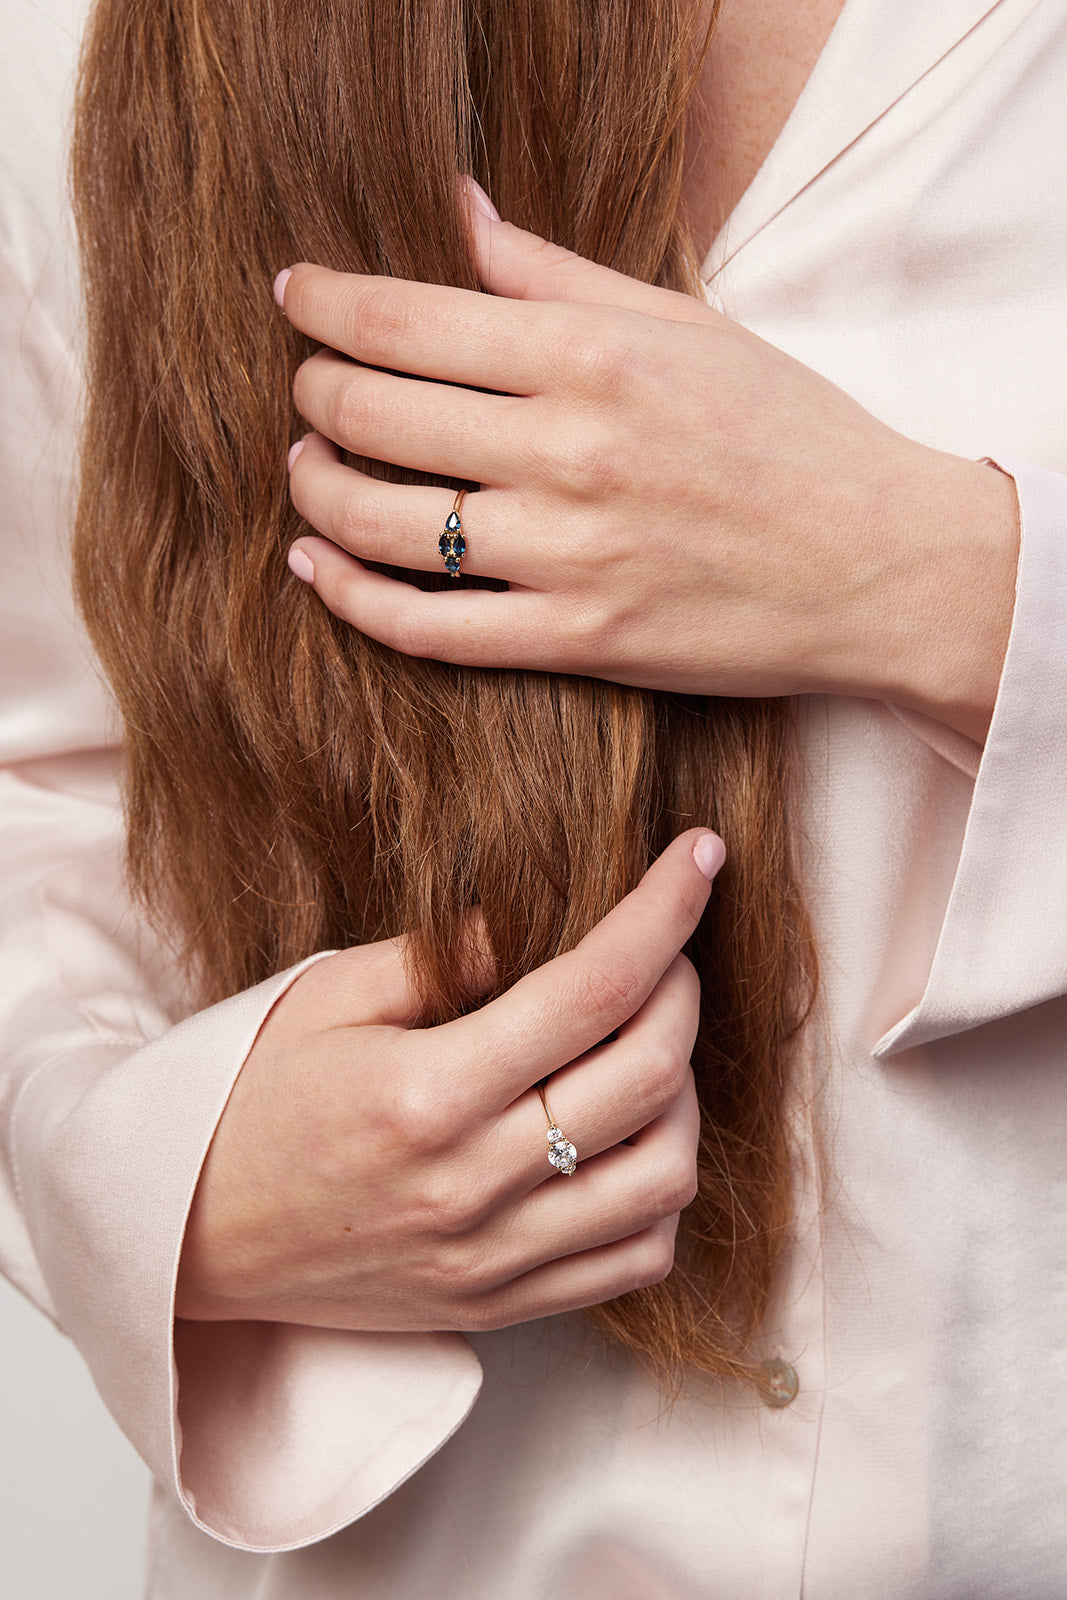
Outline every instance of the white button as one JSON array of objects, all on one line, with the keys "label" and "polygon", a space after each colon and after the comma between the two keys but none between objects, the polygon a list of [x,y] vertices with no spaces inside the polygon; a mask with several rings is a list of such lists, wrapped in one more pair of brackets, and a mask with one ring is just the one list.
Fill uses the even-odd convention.
[{"label": "white button", "polygon": [[761,1397],[767,1406],[778,1409],[788,1406],[796,1397],[799,1387],[798,1375],[794,1367],[780,1359],[774,1358],[761,1363],[761,1370],[764,1380],[764,1386]]}]

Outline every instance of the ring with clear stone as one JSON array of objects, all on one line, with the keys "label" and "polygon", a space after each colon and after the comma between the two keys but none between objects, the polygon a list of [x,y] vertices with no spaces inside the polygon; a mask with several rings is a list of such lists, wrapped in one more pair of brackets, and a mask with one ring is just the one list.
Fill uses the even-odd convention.
[{"label": "ring with clear stone", "polygon": [[549,1144],[548,1161],[561,1175],[571,1175],[575,1172],[578,1158],[575,1146],[568,1140],[555,1122],[548,1105],[546,1093],[543,1085],[539,1085],[539,1094],[549,1125],[547,1136]]}]

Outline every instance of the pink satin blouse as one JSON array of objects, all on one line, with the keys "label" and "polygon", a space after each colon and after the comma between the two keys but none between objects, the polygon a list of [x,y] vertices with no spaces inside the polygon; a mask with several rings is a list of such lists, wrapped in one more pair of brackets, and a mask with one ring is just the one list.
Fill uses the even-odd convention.
[{"label": "pink satin blouse", "polygon": [[112,711],[72,619],[66,568],[81,325],[63,175],[71,74],[87,0],[7,0],[0,77],[0,339],[1,614],[0,675],[0,1260],[6,1273],[77,1342],[107,1403],[155,1474],[151,1600],[598,1600],[1061,1600],[1067,1592],[1067,1220],[1065,1023],[1067,1019],[1067,8],[1063,0],[849,0],[793,116],[708,256],[709,295],[732,316],[826,374],[899,430],[953,453],[996,459],[1017,481],[1024,539],[1011,644],[986,749],[884,703],[818,698],[802,706],[803,856],[822,955],[824,1010],[799,1067],[794,1110],[807,1151],[822,1140],[828,1177],[803,1162],[793,1242],[762,1353],[795,1371],[796,1397],[780,1407],[720,1404],[697,1383],[670,1412],[626,1359],[583,1350],[580,1317],[486,1335],[369,1335],[283,1325],[174,1325],[171,1300],[184,1219],[214,1125],[261,1021],[294,972],[193,1016],[122,890]]}]

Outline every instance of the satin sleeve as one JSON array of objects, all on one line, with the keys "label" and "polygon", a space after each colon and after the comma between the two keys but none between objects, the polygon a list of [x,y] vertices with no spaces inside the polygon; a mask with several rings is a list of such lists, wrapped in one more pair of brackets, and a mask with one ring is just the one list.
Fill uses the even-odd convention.
[{"label": "satin sleeve", "polygon": [[219,1005],[173,1022],[176,994],[159,947],[129,906],[122,889],[120,816],[106,752],[20,764],[0,773],[0,1036],[4,1141],[0,1185],[0,1255],[5,1273],[77,1343],[103,1399],[158,1479],[208,1532],[246,1548],[281,1548],[319,1538],[363,1513],[412,1472],[459,1425],[478,1389],[480,1367],[468,1345],[457,1335],[377,1335],[276,1324],[174,1324],[174,1289],[184,1227],[202,1161],[231,1087],[267,1014],[308,962]]},{"label": "satin sleeve", "polygon": [[278,1549],[317,1540],[364,1513],[429,1457],[467,1414],[480,1385],[480,1366],[466,1341],[454,1334],[369,1334],[276,1324],[174,1323],[174,1289],[184,1227],[201,1164],[229,1093],[268,1012],[304,968],[299,965],[211,1009],[190,1014],[166,946],[154,937],[124,891],[115,712],[75,619],[68,574],[81,376],[79,298],[65,191],[64,154],[77,43],[88,7],[84,0],[9,6],[0,76],[0,827],[0,1269],[76,1343],[102,1397],[159,1482],[207,1532],[243,1548]]},{"label": "satin sleeve", "polygon": [[1067,609],[1067,476],[1007,458],[990,457],[1015,480],[1020,508],[1021,545],[1012,627],[990,729],[978,765],[961,852],[927,982],[917,1005],[878,1041],[874,1054],[884,1057],[1006,1017],[1067,993]]}]

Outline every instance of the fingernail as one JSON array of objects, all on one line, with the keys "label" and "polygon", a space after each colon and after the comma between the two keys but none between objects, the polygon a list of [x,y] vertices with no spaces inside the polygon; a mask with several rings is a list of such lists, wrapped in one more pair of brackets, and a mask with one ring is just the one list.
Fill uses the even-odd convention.
[{"label": "fingernail", "polygon": [[502,219],[486,193],[471,176],[467,175],[463,180],[466,187],[469,201],[479,212],[493,222],[500,222]]},{"label": "fingernail", "polygon": [[314,567],[308,556],[301,549],[293,548],[288,553],[287,559],[290,570],[300,579],[308,584],[314,581]]},{"label": "fingernail", "polygon": [[698,868],[708,880],[713,880],[725,861],[726,851],[722,840],[716,834],[708,832],[702,835],[695,841],[693,848],[694,861]]},{"label": "fingernail", "polygon": [[291,472],[293,465],[305,446],[306,440],[302,438],[293,444],[290,449],[287,456],[287,470]]},{"label": "fingernail", "polygon": [[273,284],[273,296],[278,306],[284,308],[284,296],[287,283],[292,274],[292,269],[287,268],[278,273]]}]

